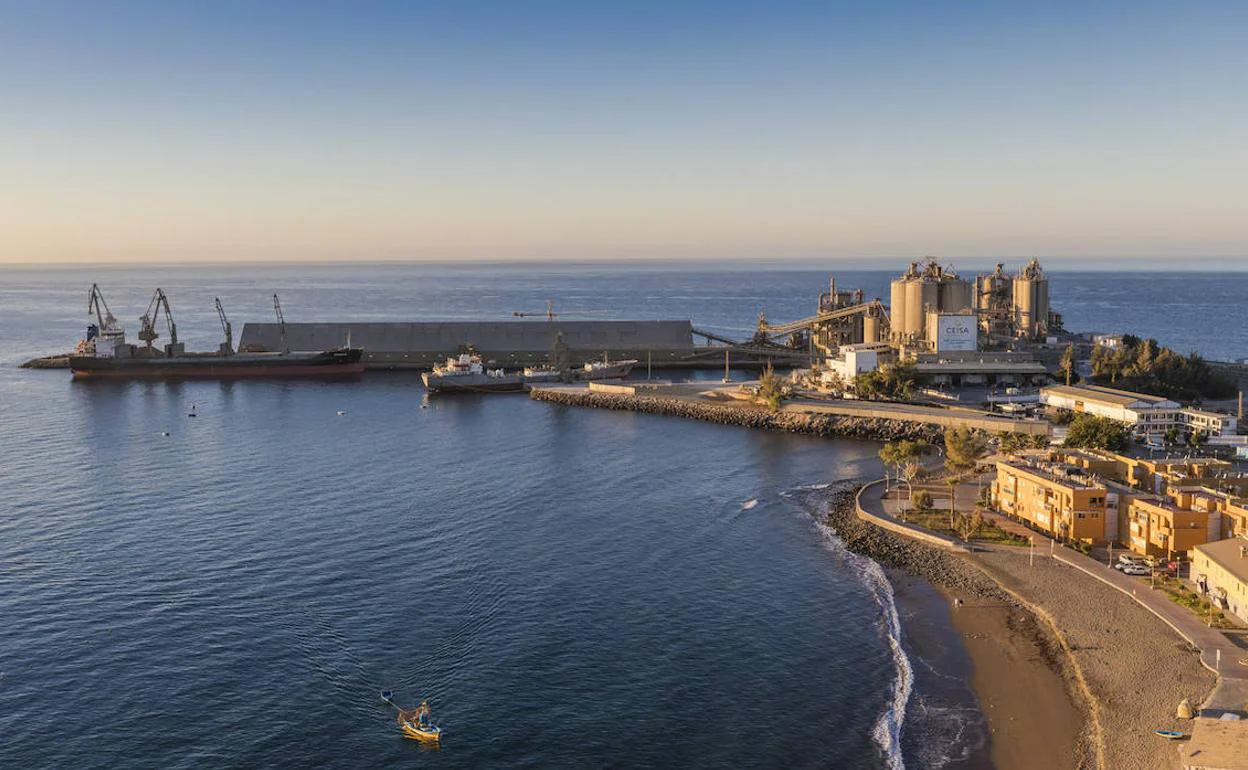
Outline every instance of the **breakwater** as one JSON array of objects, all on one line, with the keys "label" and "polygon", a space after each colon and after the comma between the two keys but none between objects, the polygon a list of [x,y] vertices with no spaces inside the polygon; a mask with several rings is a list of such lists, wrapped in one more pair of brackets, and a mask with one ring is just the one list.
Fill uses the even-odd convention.
[{"label": "breakwater", "polygon": [[672,397],[594,392],[576,389],[534,388],[529,394],[536,400],[563,405],[629,411],[675,417],[751,428],[799,433],[831,438],[851,438],[885,441],[906,439],[937,443],[942,442],[943,430],[938,426],[897,419],[844,416],[782,410],[774,412],[746,403],[723,404],[707,403]]}]

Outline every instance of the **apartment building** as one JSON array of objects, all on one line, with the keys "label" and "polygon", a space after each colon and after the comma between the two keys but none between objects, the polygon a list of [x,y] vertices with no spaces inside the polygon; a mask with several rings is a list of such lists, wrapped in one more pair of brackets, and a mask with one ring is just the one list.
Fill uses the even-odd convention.
[{"label": "apartment building", "polygon": [[1100,543],[1117,539],[1121,494],[1076,466],[1033,457],[998,461],[996,465],[997,477],[993,485],[993,498],[997,509],[1006,514],[1027,522],[1050,536],[1089,543]]}]

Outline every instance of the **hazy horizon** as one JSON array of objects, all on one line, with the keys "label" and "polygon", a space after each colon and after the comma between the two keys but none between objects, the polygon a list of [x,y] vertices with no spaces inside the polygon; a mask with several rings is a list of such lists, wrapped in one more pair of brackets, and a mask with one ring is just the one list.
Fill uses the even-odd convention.
[{"label": "hazy horizon", "polygon": [[293,2],[192,4],[70,1],[61,3],[0,3],[0,64],[6,73],[6,116],[0,136],[9,151],[0,181],[0,263],[44,264],[403,261],[762,261],[877,260],[881,266],[929,253],[991,259],[1149,260],[1238,265],[1248,261],[1248,105],[1238,96],[1248,90],[1247,6],[1225,2],[1182,7],[1158,2],[1079,4],[741,2],[595,4],[548,2]]}]

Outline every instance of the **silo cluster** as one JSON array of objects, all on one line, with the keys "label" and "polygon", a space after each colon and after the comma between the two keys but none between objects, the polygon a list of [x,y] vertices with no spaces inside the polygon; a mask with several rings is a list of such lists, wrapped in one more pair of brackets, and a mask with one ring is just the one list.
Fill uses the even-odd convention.
[{"label": "silo cluster", "polygon": [[973,312],[973,293],[971,283],[960,277],[950,268],[943,267],[933,258],[928,258],[924,263],[912,262],[905,274],[890,283],[890,313],[892,342],[902,345],[915,344],[928,338],[927,322],[929,313],[946,314],[961,314]]}]

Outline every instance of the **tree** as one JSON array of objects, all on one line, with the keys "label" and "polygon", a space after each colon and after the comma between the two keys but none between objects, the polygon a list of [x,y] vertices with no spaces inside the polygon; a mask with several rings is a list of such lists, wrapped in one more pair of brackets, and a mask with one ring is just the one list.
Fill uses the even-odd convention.
[{"label": "tree", "polygon": [[1166,430],[1163,439],[1163,444],[1166,446],[1171,446],[1178,443],[1179,437],[1179,431],[1177,427],[1173,426]]},{"label": "tree", "polygon": [[924,511],[930,511],[933,506],[932,498],[929,492],[925,490],[921,490],[913,495],[913,506],[915,510]]},{"label": "tree", "polygon": [[1076,349],[1072,342],[1066,349],[1063,354],[1059,370],[1064,374],[1065,384],[1068,386],[1072,384],[1072,379],[1074,377]]},{"label": "tree", "polygon": [[769,361],[760,378],[758,389],[756,396],[757,401],[773,412],[778,411],[784,398],[784,386],[780,379],[775,373],[771,362]]},{"label": "tree", "polygon": [[982,527],[984,523],[984,519],[982,513],[977,509],[968,514],[959,515],[956,520],[956,524],[954,530],[963,540],[968,542],[974,538]]},{"label": "tree", "polygon": [[974,470],[981,458],[985,456],[987,449],[986,443],[981,435],[969,428],[959,428],[947,427],[944,432],[945,456],[945,464],[951,473],[959,474]]},{"label": "tree", "polygon": [[896,468],[900,476],[905,479],[908,485],[912,484],[920,468],[920,460],[928,445],[922,442],[907,440],[902,440],[887,443],[879,451],[879,457],[888,466]]},{"label": "tree", "polygon": [[1130,428],[1124,424],[1108,418],[1087,414],[1077,414],[1069,425],[1065,441],[1066,447],[1104,449],[1118,451],[1124,450],[1130,445]]}]

